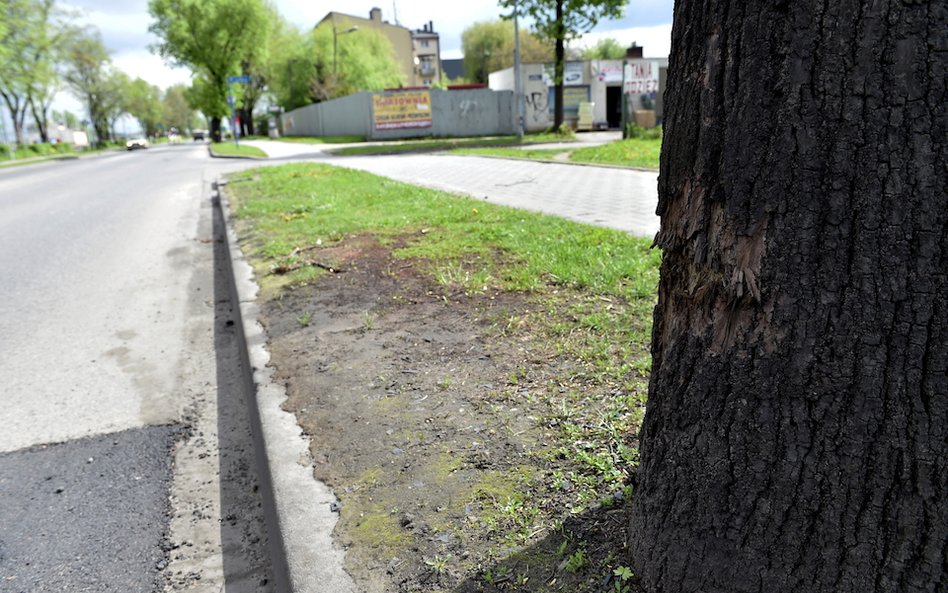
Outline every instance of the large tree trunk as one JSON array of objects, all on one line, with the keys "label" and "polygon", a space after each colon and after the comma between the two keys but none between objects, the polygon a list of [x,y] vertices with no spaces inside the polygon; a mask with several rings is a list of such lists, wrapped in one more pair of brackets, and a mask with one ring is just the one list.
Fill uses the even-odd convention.
[{"label": "large tree trunk", "polygon": [[26,105],[22,103],[21,98],[13,93],[7,93],[0,90],[0,97],[2,97],[10,114],[11,120],[14,130],[15,141],[17,145],[24,145],[24,140],[23,136],[24,130],[24,121],[26,110]]},{"label": "large tree trunk", "polygon": [[31,112],[40,137],[41,142],[45,143],[49,143],[48,125],[46,119],[45,114],[41,115],[31,100],[30,104]]},{"label": "large tree trunk", "polygon": [[655,593],[847,593],[947,591],[946,539],[948,524],[948,177],[947,6],[942,0],[816,1],[742,3],[676,1],[659,189],[663,261],[653,335],[650,395],[641,438],[641,466],[634,500],[631,548],[635,569],[647,591]]},{"label": "large tree trunk", "polygon": [[221,129],[222,118],[219,116],[212,116],[210,119],[210,133],[212,142],[222,142]]},{"label": "large tree trunk", "polygon": [[238,116],[240,119],[240,131],[241,137],[254,136],[254,128],[252,114],[252,109],[243,108],[238,111]]},{"label": "large tree trunk", "polygon": [[565,28],[563,20],[563,4],[564,0],[556,0],[555,10],[557,27],[557,33],[555,41],[554,85],[554,122],[553,127],[555,131],[559,130],[564,121],[564,107],[563,103],[564,97],[565,51]]}]

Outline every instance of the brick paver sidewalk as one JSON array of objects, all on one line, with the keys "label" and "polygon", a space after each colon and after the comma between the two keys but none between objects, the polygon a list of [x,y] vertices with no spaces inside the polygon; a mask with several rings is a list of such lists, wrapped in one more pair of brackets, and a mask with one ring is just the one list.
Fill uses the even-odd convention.
[{"label": "brick paver sidewalk", "polygon": [[[468,195],[494,203],[546,213],[586,223],[626,231],[639,236],[653,237],[659,229],[659,220],[655,213],[657,204],[657,172],[457,155],[398,155],[361,157],[326,157],[326,161],[335,165],[362,170],[408,183]],[[254,141],[272,157],[283,158],[293,157],[293,151],[306,151],[309,158],[315,156],[313,146],[304,147],[287,143]]]}]

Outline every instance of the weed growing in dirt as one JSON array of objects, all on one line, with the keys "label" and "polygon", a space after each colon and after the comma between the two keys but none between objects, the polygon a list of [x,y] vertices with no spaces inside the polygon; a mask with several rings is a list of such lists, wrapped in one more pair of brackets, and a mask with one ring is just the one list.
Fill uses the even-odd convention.
[{"label": "weed growing in dirt", "polygon": [[425,564],[430,567],[435,574],[440,575],[447,571],[447,566],[450,556],[445,556],[437,555],[433,558],[424,560]]},{"label": "weed growing in dirt", "polygon": [[568,571],[575,574],[584,569],[589,564],[584,550],[578,550],[566,559],[564,566]]},{"label": "weed growing in dirt", "polygon": [[307,327],[311,324],[312,320],[312,311],[307,311],[297,318],[297,321],[301,327]]}]

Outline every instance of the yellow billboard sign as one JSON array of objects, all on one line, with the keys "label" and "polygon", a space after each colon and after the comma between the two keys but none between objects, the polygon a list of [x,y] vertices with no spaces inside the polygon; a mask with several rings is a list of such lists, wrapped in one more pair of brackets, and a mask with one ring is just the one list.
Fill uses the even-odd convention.
[{"label": "yellow billboard sign", "polygon": [[430,91],[407,91],[387,94],[377,94],[373,96],[373,113],[375,130],[383,130],[407,128],[423,128],[432,126],[432,116]]}]

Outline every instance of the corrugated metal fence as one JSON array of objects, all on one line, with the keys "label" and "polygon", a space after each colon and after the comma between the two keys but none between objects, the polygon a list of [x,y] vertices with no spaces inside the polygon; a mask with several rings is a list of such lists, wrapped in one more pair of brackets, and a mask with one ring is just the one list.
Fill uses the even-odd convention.
[{"label": "corrugated metal fence", "polygon": [[[403,91],[379,92],[364,92],[333,100],[307,106],[282,114],[284,134],[290,136],[325,136],[348,135],[362,136],[370,140],[419,137],[458,137],[488,135],[507,135],[516,133],[513,92],[484,89],[444,91],[436,89],[429,90],[407,89]],[[390,107],[399,100],[409,104],[399,111],[397,107]]]}]

